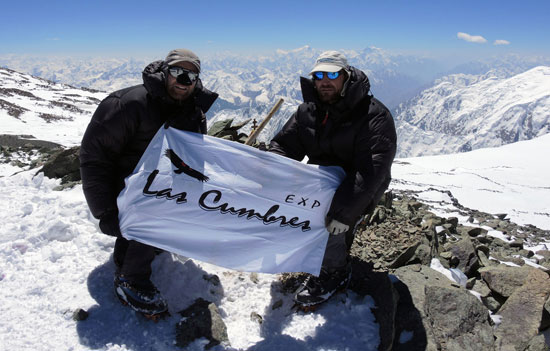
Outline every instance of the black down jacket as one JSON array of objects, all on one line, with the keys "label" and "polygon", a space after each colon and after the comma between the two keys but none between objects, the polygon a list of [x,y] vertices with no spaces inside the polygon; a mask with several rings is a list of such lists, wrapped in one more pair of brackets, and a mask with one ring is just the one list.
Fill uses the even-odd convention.
[{"label": "black down jacket", "polygon": [[103,220],[107,215],[112,218],[118,213],[116,199],[119,193],[124,187],[124,178],[132,172],[154,135],[165,122],[178,129],[206,134],[206,121],[205,114],[219,95],[204,88],[200,80],[197,81],[192,98],[180,103],[171,98],[166,92],[164,66],[163,61],[155,61],[147,66],[142,73],[143,84],[116,91],[102,101],[95,112],[83,136],[80,153],[80,167],[84,193],[91,212],[95,217]]},{"label": "black down jacket", "polygon": [[340,166],[346,171],[346,176],[334,195],[326,220],[335,219],[353,227],[360,216],[373,208],[389,185],[391,178],[390,170],[396,151],[396,132],[394,122],[390,112],[382,103],[369,94],[370,84],[366,74],[350,66],[351,74],[344,90],[345,94],[337,103],[330,105],[322,104],[316,95],[313,80],[302,77],[301,82],[302,93],[304,101],[278,134],[271,140],[269,151],[274,152],[300,161],[307,155],[309,163],[327,166],[332,165]]}]

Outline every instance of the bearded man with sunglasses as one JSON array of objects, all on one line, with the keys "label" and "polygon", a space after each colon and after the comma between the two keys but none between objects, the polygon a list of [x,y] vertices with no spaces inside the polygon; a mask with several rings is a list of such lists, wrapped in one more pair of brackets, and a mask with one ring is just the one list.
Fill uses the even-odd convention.
[{"label": "bearded man with sunglasses", "polygon": [[390,183],[391,177],[390,170],[396,151],[396,131],[392,115],[386,107],[370,93],[370,83],[365,73],[349,65],[345,56],[337,51],[326,51],[319,56],[311,72],[312,79],[301,77],[301,88],[304,101],[270,143],[268,150],[300,161],[307,156],[309,163],[326,166],[341,166],[347,175],[336,191],[326,218],[326,225],[329,235],[321,270],[319,277],[308,275],[296,293],[294,298],[297,305],[308,309],[327,300],[338,291],[347,288],[351,277],[351,264],[349,258],[349,250],[353,241],[356,225],[363,215],[373,210]]},{"label": "bearded man with sunglasses", "polygon": [[166,302],[150,279],[151,273],[151,264],[155,256],[155,248],[135,241],[126,240],[121,234],[118,219],[117,196],[124,187],[124,178],[130,175],[153,137],[161,127],[168,126],[187,131],[205,134],[207,130],[205,114],[219,95],[204,88],[199,77],[201,66],[199,58],[192,51],[185,49],[171,50],[165,60],[152,62],[142,72],[143,84],[116,91],[102,101],[95,112],[81,142],[80,162],[83,190],[91,212],[99,221],[99,227],[103,233],[116,237],[113,257],[116,268],[114,283],[116,294],[123,303],[148,316],[159,316],[167,311]]}]

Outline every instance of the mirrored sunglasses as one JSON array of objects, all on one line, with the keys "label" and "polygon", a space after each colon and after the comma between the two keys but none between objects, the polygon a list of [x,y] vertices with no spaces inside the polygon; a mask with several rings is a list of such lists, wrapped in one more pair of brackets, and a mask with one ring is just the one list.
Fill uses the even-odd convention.
[{"label": "mirrored sunglasses", "polygon": [[171,76],[175,78],[177,82],[183,85],[190,85],[198,79],[199,74],[195,72],[176,66],[172,66],[168,68],[168,70]]},{"label": "mirrored sunglasses", "polygon": [[326,72],[316,71],[318,72],[313,72],[313,79],[317,80],[321,80],[323,79],[325,74],[331,80],[333,80],[339,77],[340,73],[341,72]]}]

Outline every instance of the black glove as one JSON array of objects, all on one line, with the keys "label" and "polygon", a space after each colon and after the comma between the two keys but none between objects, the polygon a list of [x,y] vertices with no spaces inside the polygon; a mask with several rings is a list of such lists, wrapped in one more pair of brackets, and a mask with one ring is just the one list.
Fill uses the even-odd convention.
[{"label": "black glove", "polygon": [[118,217],[118,213],[114,211],[109,211],[101,216],[99,224],[101,231],[105,234],[119,238],[123,236],[122,235],[120,230]]}]

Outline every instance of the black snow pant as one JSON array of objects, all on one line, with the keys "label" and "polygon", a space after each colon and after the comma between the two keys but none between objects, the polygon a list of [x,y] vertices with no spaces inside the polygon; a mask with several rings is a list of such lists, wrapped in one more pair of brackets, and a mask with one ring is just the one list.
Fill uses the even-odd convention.
[{"label": "black snow pant", "polygon": [[353,242],[357,226],[357,225],[351,229],[344,233],[337,235],[330,235],[328,240],[322,264],[322,268],[333,269],[337,269],[345,266],[348,262],[349,251]]},{"label": "black snow pant", "polygon": [[132,240],[128,240],[124,238],[117,238],[114,250],[114,259],[118,272],[126,277],[129,281],[138,281],[149,280],[152,272],[151,264],[155,257],[155,248],[151,246]]}]

